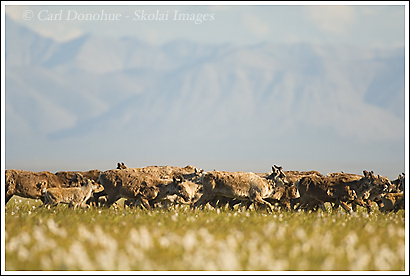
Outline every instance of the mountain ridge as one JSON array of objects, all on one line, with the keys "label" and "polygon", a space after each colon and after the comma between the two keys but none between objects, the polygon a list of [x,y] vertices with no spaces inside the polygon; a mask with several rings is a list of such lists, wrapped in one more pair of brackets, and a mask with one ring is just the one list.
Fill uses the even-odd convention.
[{"label": "mountain ridge", "polygon": [[[386,143],[386,149],[375,148],[375,154],[360,153],[358,159],[367,160],[379,154],[386,155],[388,148],[394,148],[393,152],[404,150],[404,52],[399,49],[385,50],[372,50],[342,45],[283,44],[263,43],[251,46],[219,45],[208,45],[183,41],[174,41],[157,47],[134,38],[102,38],[88,34],[64,43],[58,43],[28,30],[6,17],[6,138],[8,146],[7,159],[17,163],[18,145],[30,137],[32,144],[45,151],[50,149],[49,145],[65,144],[67,148],[82,144],[79,150],[84,150],[87,146],[79,142],[100,139],[102,144],[115,144],[118,139],[124,142],[118,146],[118,152],[125,152],[131,144],[135,146],[135,152],[146,152],[143,148],[152,147],[150,141],[160,144],[172,143],[181,150],[186,144],[191,151],[197,142],[209,151],[215,142],[221,152],[230,153],[222,148],[231,140],[236,147],[257,143],[258,152],[266,157],[262,152],[273,140],[287,148],[293,148],[288,142],[307,144],[323,139],[323,146],[330,149],[332,144],[350,143],[352,155],[361,147]],[[305,151],[301,159],[315,154],[314,149]],[[174,153],[171,149],[160,146],[168,157]],[[309,137],[309,141],[289,139],[290,135],[296,137]],[[266,155],[276,152],[284,153],[277,149],[271,149]],[[331,158],[331,153],[322,153],[327,158]],[[56,151],[64,154],[63,148]],[[306,148],[298,144],[295,148]]]}]

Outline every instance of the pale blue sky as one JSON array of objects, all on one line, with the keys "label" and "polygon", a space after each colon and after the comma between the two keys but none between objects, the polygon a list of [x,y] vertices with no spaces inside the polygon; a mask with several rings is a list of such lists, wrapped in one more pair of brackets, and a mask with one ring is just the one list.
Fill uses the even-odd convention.
[{"label": "pale blue sky", "polygon": [[[55,6],[35,5],[14,5],[14,1],[5,6],[6,14],[15,20],[43,35],[59,41],[66,41],[87,33],[112,37],[125,36],[133,36],[150,43],[159,44],[174,40],[181,39],[204,43],[218,44],[223,43],[232,43],[238,45],[251,45],[266,41],[278,43],[305,42],[319,44],[327,44],[344,43],[362,47],[383,48],[400,47],[404,46],[405,10],[404,2],[392,2],[396,4],[391,6],[391,2],[379,2],[361,5],[333,5],[333,2],[325,2],[329,5],[322,5],[323,2],[313,2],[309,5],[293,5],[292,1],[284,5],[266,5],[264,1],[262,5],[254,5],[255,2],[238,2],[242,5],[184,5],[165,6],[161,5],[128,5],[118,5],[118,1],[113,5],[98,6],[90,5],[59,5]],[[184,20],[175,20],[175,14],[185,14],[196,19],[205,15],[208,20],[200,22]],[[118,20],[106,21],[98,19],[102,13],[116,15]],[[81,20],[86,13],[94,16],[93,20]],[[143,15],[148,19],[143,21]]]},{"label": "pale blue sky", "polygon": [[[185,40],[199,43],[218,44],[230,43],[237,46],[254,45],[265,42],[283,44],[299,42],[328,45],[344,45],[358,46],[366,50],[372,48],[390,49],[400,47],[408,46],[408,39],[405,35],[409,31],[405,27],[409,17],[404,15],[408,12],[408,2],[378,2],[372,3],[358,2],[361,5],[343,5],[345,3],[351,4],[356,2],[337,2],[342,5],[335,5],[331,2],[308,2],[310,5],[295,5],[291,2],[281,2],[286,5],[267,5],[264,1],[262,5],[255,5],[255,2],[240,2],[241,5],[188,5],[184,2],[174,6],[152,5],[129,5],[129,1],[122,5],[118,2],[107,2],[112,5],[96,6],[89,2],[88,6],[81,2],[62,2],[69,5],[51,5],[47,2],[38,2],[34,5],[16,5],[16,2],[2,2],[2,15],[6,14],[16,21],[43,36],[62,42],[87,34],[112,38],[131,36],[153,44],[161,44],[173,41]],[[5,81],[2,82],[2,149],[4,145]],[[279,164],[286,166],[285,162],[291,163],[287,169],[292,169],[296,162],[310,165],[310,160],[294,160],[290,157]],[[164,156],[160,164],[168,163],[174,165],[175,157]],[[320,170],[328,165],[328,160],[322,160],[320,165],[312,166]],[[184,15],[195,20],[174,20],[176,15]],[[117,20],[100,20],[104,13],[111,18],[115,16]],[[159,160],[141,159],[148,165]],[[408,82],[406,78],[406,106],[408,103]],[[258,157],[258,162],[269,163],[272,161]],[[92,20],[83,19],[88,14],[92,16]],[[406,134],[406,146],[408,149],[408,128]],[[333,171],[343,169],[335,164]],[[4,39],[5,24],[2,24],[2,34]],[[110,162],[100,160],[107,166],[111,166]],[[47,169],[48,164],[43,164],[40,169]],[[376,170],[383,171],[374,165],[370,165]],[[249,166],[249,161],[245,160],[245,167]],[[408,105],[405,112],[408,119]],[[147,20],[142,20],[143,12]],[[379,160],[373,161],[381,166]],[[362,167],[354,163],[355,168]],[[30,158],[26,163],[33,163]],[[201,22],[197,19],[208,19]],[[218,168],[218,164],[210,163]],[[399,173],[394,170],[392,175]],[[128,160],[115,160],[115,162]],[[37,159],[35,164],[40,164]]]}]

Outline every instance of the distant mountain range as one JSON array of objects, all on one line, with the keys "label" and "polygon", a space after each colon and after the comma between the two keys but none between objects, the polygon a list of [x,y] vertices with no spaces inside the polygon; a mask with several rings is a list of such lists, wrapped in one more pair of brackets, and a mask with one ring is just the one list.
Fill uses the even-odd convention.
[{"label": "distant mountain range", "polygon": [[[159,46],[151,45],[134,38],[108,38],[86,35],[62,44],[41,36],[6,17],[6,158],[11,164],[22,158],[34,159],[38,156],[58,159],[57,155],[75,156],[73,150],[104,159],[99,149],[113,147],[108,153],[120,152],[144,156],[152,153],[170,155],[180,152],[182,157],[194,152],[205,157],[211,152],[216,152],[222,156],[231,155],[239,148],[243,148],[245,157],[266,152],[280,156],[297,156],[296,152],[288,154],[285,149],[300,151],[305,159],[315,151],[314,147],[329,149],[347,143],[361,159],[374,158],[359,150],[365,148],[380,153],[389,151],[404,159],[404,56],[404,49],[380,50],[361,49],[346,45],[313,45],[304,43],[281,45],[266,43],[252,46],[206,45],[183,41],[176,41]],[[348,158],[350,150],[334,150]]]}]

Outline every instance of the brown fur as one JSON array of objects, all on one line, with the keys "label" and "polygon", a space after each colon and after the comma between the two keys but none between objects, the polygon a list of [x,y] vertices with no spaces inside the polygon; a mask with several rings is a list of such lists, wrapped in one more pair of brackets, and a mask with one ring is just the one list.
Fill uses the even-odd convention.
[{"label": "brown fur", "polygon": [[359,179],[364,176],[356,174],[341,172],[337,172],[335,173],[331,173],[327,174],[327,177],[345,177],[349,179],[355,179],[355,178]]},{"label": "brown fur", "polygon": [[137,172],[142,172],[150,174],[156,177],[161,179],[165,179],[182,178],[182,177],[187,180],[197,183],[199,182],[199,178],[203,171],[196,168],[190,165],[183,167],[161,166],[149,166],[141,168],[130,168],[130,170]]},{"label": "brown fur", "polygon": [[405,192],[403,192],[401,197],[398,198],[394,205],[393,210],[395,212],[396,212],[401,209],[405,210]]},{"label": "brown fur", "polygon": [[123,162],[121,163],[117,163],[117,169],[128,169],[128,168]]},{"label": "brown fur", "polygon": [[198,184],[190,181],[184,181],[177,186],[179,186],[177,195],[182,198],[177,201],[181,203],[184,204],[190,204],[196,202],[202,195],[202,184]]},{"label": "brown fur", "polygon": [[161,166],[150,166],[139,168],[129,168],[123,163],[117,163],[117,169],[126,170],[130,172],[141,172],[149,174],[157,178],[165,180],[172,180],[175,176],[175,178],[182,179],[193,182],[198,183],[200,182],[200,177],[203,171],[194,167],[190,165],[183,167]]},{"label": "brown fur", "polygon": [[79,206],[82,207],[87,207],[86,202],[90,197],[94,191],[100,190],[100,185],[92,180],[84,178],[80,181],[82,186],[78,187],[60,188],[51,188],[43,190],[44,196],[44,204],[41,206],[55,206],[60,203],[70,204],[68,206],[75,208]]},{"label": "brown fur", "polygon": [[[269,201],[269,202],[278,204],[280,208],[287,210],[293,209],[292,205],[296,202],[298,202],[297,198],[299,197],[298,191],[294,184],[302,178],[306,176],[314,176],[323,177],[323,175],[316,171],[301,171],[303,172],[295,171],[283,171],[281,166],[272,165],[272,173],[266,178],[271,179],[276,179],[275,182],[276,189],[275,194]],[[278,187],[284,185],[283,189]],[[282,182],[282,185],[279,184]]]},{"label": "brown fur", "polygon": [[307,176],[314,175],[321,177],[323,176],[322,174],[316,171],[301,171],[303,172],[295,171],[285,171],[284,173],[286,176],[287,184],[288,182],[290,186],[291,185],[295,183],[303,177]]},{"label": "brown fur", "polygon": [[80,180],[75,177],[79,173],[84,177],[93,181],[97,182],[99,176],[101,172],[100,170],[94,169],[95,170],[83,171],[61,171],[54,173],[61,179],[62,183],[62,187],[77,187],[81,186],[80,184]]},{"label": "brown fur", "polygon": [[254,173],[248,172],[235,172],[214,171],[204,174],[202,182],[203,186],[203,194],[199,200],[191,206],[194,208],[205,205],[216,196],[223,196],[253,202],[257,202],[267,207],[270,211],[274,210],[271,204],[263,199],[272,195],[274,187]]},{"label": "brown fur", "polygon": [[[327,180],[323,183],[323,189],[327,189],[328,184],[329,185],[334,185],[331,183],[346,183],[354,180],[358,180],[362,178],[364,176],[355,174],[340,172],[336,172],[338,173],[331,173],[326,175],[328,176],[320,176]],[[325,203],[318,200],[313,200],[309,202],[310,203],[304,205],[304,209],[307,210],[318,210],[319,206],[323,211],[326,211],[324,204]],[[348,188],[344,188],[345,195],[343,196],[351,197],[355,197],[355,196],[352,191],[351,192]],[[337,209],[339,206],[338,202],[333,205],[333,209]],[[333,189],[330,189],[328,195],[333,195]],[[363,206],[364,206],[364,202],[358,202]],[[344,209],[346,210],[348,205],[344,205]],[[298,201],[293,202],[297,203],[301,200],[296,200]],[[340,196],[343,197],[342,193]],[[339,192],[343,193],[343,191]]]},{"label": "brown fur", "polygon": [[334,203],[337,206],[341,205],[349,214],[351,210],[347,203],[357,204],[367,208],[369,212],[370,210],[369,200],[382,191],[388,186],[385,183],[386,179],[380,176],[376,176],[371,172],[364,171],[364,177],[358,177],[357,175],[340,173],[331,175],[330,177],[319,177],[313,176],[309,177],[305,177],[296,183],[298,189],[301,196],[299,206],[313,204],[328,202]]},{"label": "brown fur", "polygon": [[6,177],[6,205],[10,198],[14,195],[34,199],[39,199],[43,201],[43,196],[41,192],[43,188],[60,187],[63,185],[61,179],[54,174],[48,171],[36,172],[10,169],[5,171]]},{"label": "brown fur", "polygon": [[391,182],[385,177],[379,176],[381,175],[375,176],[372,171],[370,175],[370,176],[372,180],[372,189],[368,192],[361,198],[352,202],[352,206],[354,211],[356,211],[356,206],[359,205],[366,208],[369,214],[371,211],[371,206],[373,202],[377,202],[384,193],[386,193],[391,186]]},{"label": "brown fur", "polygon": [[398,202],[402,197],[403,199],[403,193],[386,193],[385,195],[381,197],[381,201],[382,203],[380,207],[379,205],[379,210],[382,212],[388,212],[393,211],[395,206],[396,206],[396,202]]},{"label": "brown fur", "polygon": [[395,202],[394,206],[393,211],[396,212],[401,209],[405,209],[405,175],[406,174],[402,173],[402,177],[398,177],[400,178],[400,182],[398,185],[398,190],[402,191],[403,195]]},{"label": "brown fur", "polygon": [[289,186],[293,184],[297,181],[301,179],[302,177],[312,175],[323,176],[322,174],[316,171],[301,171],[303,172],[295,171],[283,171],[282,167],[280,166],[273,165],[272,168],[272,173],[265,178],[269,179],[273,179],[278,178],[282,179],[284,185],[289,185]]},{"label": "brown fur", "polygon": [[[75,176],[79,173],[84,177],[88,179],[92,180],[96,182],[98,181],[98,178],[101,172],[100,170],[94,169],[95,170],[83,171],[60,171],[55,173],[62,181],[62,187],[81,187],[80,180]],[[99,197],[104,196],[107,194],[103,191],[95,193],[93,192],[87,203],[93,205],[94,207],[98,206],[99,201]]]},{"label": "brown fur", "polygon": [[[304,177],[298,181],[295,185],[299,191],[300,196],[298,209],[302,206],[306,206],[305,209],[313,209],[312,204],[320,204],[325,202],[329,202],[341,204],[344,209],[348,212],[350,212],[350,209],[345,202],[354,200],[357,196],[355,192],[351,189],[345,176],[323,177],[313,175]],[[312,206],[308,207],[309,202]]]},{"label": "brown fur", "polygon": [[99,181],[103,186],[107,194],[107,206],[111,205],[122,197],[136,201],[137,200],[141,202],[145,207],[149,209],[151,208],[148,202],[150,200],[166,198],[167,194],[175,194],[178,189],[176,179],[167,180],[159,178],[156,176],[149,173],[143,172],[133,169],[112,169],[104,172],[100,174]]},{"label": "brown fur", "polygon": [[405,176],[403,172],[402,174],[398,176],[398,178],[392,181],[391,180],[391,185],[389,186],[388,191],[390,193],[398,193],[403,192],[405,180]]},{"label": "brown fur", "polygon": [[273,196],[269,198],[265,199],[268,201],[272,204],[275,203],[279,205],[279,208],[289,211],[291,210],[291,200],[296,198],[298,197],[298,193],[297,188],[293,185],[287,185],[285,186],[277,187]]}]

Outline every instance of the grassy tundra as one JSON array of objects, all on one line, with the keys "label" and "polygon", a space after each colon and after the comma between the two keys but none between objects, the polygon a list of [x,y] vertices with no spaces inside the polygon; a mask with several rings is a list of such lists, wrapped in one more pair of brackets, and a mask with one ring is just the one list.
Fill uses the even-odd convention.
[{"label": "grassy tundra", "polygon": [[16,270],[221,270],[389,270],[399,271],[405,269],[405,210],[386,214],[382,213],[374,206],[372,214],[368,214],[364,208],[359,207],[357,213],[348,215],[341,209],[332,213],[327,205],[328,212],[307,213],[301,212],[285,212],[269,214],[265,212],[250,210],[241,212],[237,210],[189,210],[189,207],[150,210],[109,208],[71,209],[64,205],[59,205],[52,209],[37,208],[42,203],[38,200],[15,197],[5,207],[5,271]]}]

